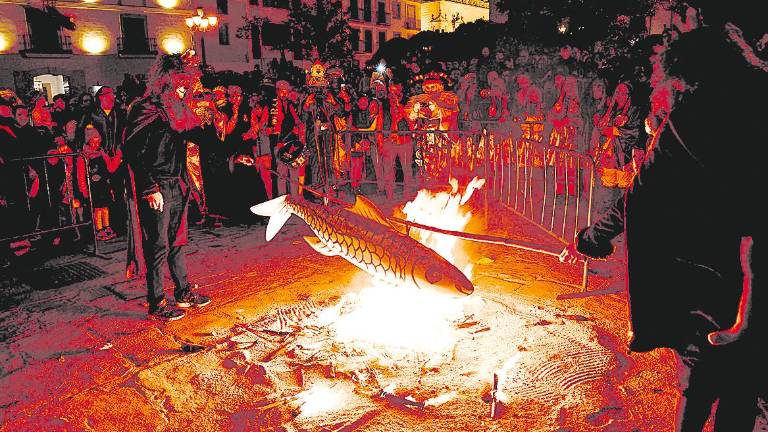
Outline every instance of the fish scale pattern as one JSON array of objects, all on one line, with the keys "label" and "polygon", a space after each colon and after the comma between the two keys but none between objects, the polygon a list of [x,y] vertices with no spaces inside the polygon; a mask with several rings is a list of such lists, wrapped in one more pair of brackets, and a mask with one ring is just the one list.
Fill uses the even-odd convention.
[{"label": "fish scale pattern", "polygon": [[384,278],[396,278],[401,281],[405,281],[407,273],[407,256],[416,257],[420,251],[407,248],[401,238],[406,236],[376,222],[340,208],[330,209],[326,207],[307,203],[291,203],[291,210],[302,218],[306,222],[324,244],[350,261],[365,271],[375,274]]}]

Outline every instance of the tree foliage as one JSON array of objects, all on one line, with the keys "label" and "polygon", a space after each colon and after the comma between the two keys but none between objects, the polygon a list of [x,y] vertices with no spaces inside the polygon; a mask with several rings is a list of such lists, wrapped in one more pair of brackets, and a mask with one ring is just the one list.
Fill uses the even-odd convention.
[{"label": "tree foliage", "polygon": [[509,35],[521,40],[550,45],[563,45],[567,44],[583,48],[590,48],[598,41],[629,41],[641,37],[645,29],[645,18],[650,15],[659,0],[497,0],[499,9],[507,14],[507,26]]},{"label": "tree foliage", "polygon": [[286,24],[291,28],[292,37],[288,44],[288,48],[294,52],[300,52],[304,58],[311,58],[316,55],[325,62],[334,60],[339,61],[347,59],[353,55],[350,40],[351,29],[344,15],[342,4],[340,0],[330,1],[294,2]]}]

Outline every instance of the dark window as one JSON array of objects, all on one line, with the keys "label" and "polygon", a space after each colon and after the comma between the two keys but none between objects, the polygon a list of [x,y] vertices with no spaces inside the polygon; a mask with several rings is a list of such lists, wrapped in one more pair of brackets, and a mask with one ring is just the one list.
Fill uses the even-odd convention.
[{"label": "dark window", "polygon": [[377,5],[377,23],[380,24],[386,24],[387,22],[386,10],[386,6],[384,2],[378,2]]},{"label": "dark window", "polygon": [[228,14],[228,0],[217,0],[217,10],[219,14],[224,14],[224,15]]},{"label": "dark window", "polygon": [[350,33],[350,39],[351,45],[353,52],[359,52],[360,50],[360,30],[356,29],[352,29]]},{"label": "dark window", "polygon": [[147,36],[147,32],[146,17],[139,15],[121,15],[121,39],[120,48],[123,53],[132,54],[143,54],[150,53],[150,47],[149,40]]},{"label": "dark window", "polygon": [[349,12],[350,18],[355,20],[359,20],[360,16],[359,5],[358,0],[350,0]]},{"label": "dark window", "polygon": [[63,34],[63,27],[65,27],[64,19],[58,11],[53,9],[56,12],[46,11],[31,7],[25,7],[26,20],[29,33],[22,36],[24,50],[48,53],[71,52],[71,42],[69,37]]},{"label": "dark window", "polygon": [[365,46],[365,52],[369,53],[373,52],[373,38],[372,33],[370,30],[366,30],[365,33],[365,38],[364,42]]},{"label": "dark window", "polygon": [[252,5],[258,5],[258,0],[249,0],[249,4]]},{"label": "dark window", "polygon": [[372,20],[372,4],[371,0],[364,0],[363,7],[363,20],[367,22],[371,22]]},{"label": "dark window", "polygon": [[284,24],[279,24],[268,22],[263,24],[262,33],[262,43],[266,46],[278,46],[290,39],[290,30],[288,26]]},{"label": "dark window", "polygon": [[277,8],[288,9],[290,8],[290,4],[289,0],[263,0],[263,5],[269,7],[273,7]]},{"label": "dark window", "polygon": [[378,47],[379,49],[383,46],[387,39],[386,38],[386,32],[379,32],[378,35]]},{"label": "dark window", "polygon": [[229,37],[229,30],[228,23],[221,23],[219,26],[219,44],[222,45],[228,45],[230,44]]}]

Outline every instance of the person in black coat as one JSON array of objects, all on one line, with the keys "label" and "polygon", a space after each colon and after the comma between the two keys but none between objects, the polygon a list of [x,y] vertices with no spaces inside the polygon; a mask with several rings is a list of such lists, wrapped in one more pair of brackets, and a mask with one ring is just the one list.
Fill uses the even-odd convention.
[{"label": "person in black coat", "polygon": [[656,86],[670,85],[680,92],[665,128],[628,189],[595,223],[579,232],[575,241],[560,254],[563,261],[573,262],[582,255],[603,259],[614,251],[610,240],[625,231],[627,246],[627,281],[632,338],[629,347],[632,351],[643,352],[665,347],[675,349],[685,375],[676,424],[677,431],[700,431],[709,417],[714,402],[719,401],[715,417],[715,431],[752,431],[758,411],[757,398],[766,385],[758,350],[766,338],[766,293],[763,284],[765,237],[759,206],[763,183],[758,175],[765,160],[764,143],[768,142],[768,131],[764,126],[765,109],[756,109],[768,101],[768,69],[745,40],[759,41],[760,35],[752,39],[734,25],[741,5],[729,5],[730,10],[704,9],[705,27],[681,36],[665,53],[666,78]]},{"label": "person in black coat", "polygon": [[211,302],[209,298],[194,292],[196,285],[188,283],[184,249],[187,242],[187,208],[190,197],[191,185],[187,170],[187,140],[203,145],[216,141],[214,126],[202,127],[203,123],[194,110],[196,101],[193,89],[198,88],[200,73],[194,56],[177,54],[161,56],[152,70],[152,83],[144,97],[133,104],[129,110],[123,150],[124,158],[128,165],[131,182],[130,206],[129,257],[128,275],[141,273],[141,257],[145,263],[150,318],[164,320],[175,320],[184,316],[184,312],[168,305],[163,290],[164,272],[163,265],[167,261],[175,287],[174,292],[177,307],[203,306]]},{"label": "person in black coat", "polygon": [[[106,153],[108,157],[120,159],[122,155],[121,149],[123,133],[126,121],[126,114],[116,102],[116,97],[113,89],[108,86],[101,86],[95,96],[96,100],[89,110],[85,111],[79,119],[77,136],[83,143],[86,125],[92,125],[99,133],[102,138],[102,144],[101,149]],[[125,201],[125,196],[127,176],[127,170],[124,163],[120,163],[114,173],[110,175],[110,182],[116,199],[110,207],[110,213],[113,225],[121,236],[126,230],[127,219]],[[109,232],[110,236],[115,234]]]}]

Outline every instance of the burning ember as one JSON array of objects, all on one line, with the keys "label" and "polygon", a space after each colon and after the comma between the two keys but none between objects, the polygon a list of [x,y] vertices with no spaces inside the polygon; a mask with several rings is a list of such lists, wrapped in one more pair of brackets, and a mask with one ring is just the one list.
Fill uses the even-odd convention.
[{"label": "burning ember", "polygon": [[[595,390],[585,383],[601,379],[610,363],[610,353],[598,343],[595,333],[576,315],[567,314],[551,300],[502,294],[483,268],[484,291],[458,297],[433,289],[424,289],[405,283],[384,282],[360,271],[349,285],[350,292],[339,298],[312,300],[279,308],[253,322],[237,325],[237,334],[229,340],[235,349],[251,351],[250,357],[259,364],[251,381],[265,390],[265,401],[259,410],[281,410],[281,417],[306,430],[354,430],[379,415],[442,416],[443,411],[453,413],[452,419],[472,419],[480,403],[494,421],[510,423],[509,410],[536,409],[538,417],[554,420],[560,407],[597,411],[599,406],[585,404],[585,395]],[[448,191],[422,191],[402,208],[403,220],[450,231],[465,231],[473,216],[469,207],[473,192],[483,186],[484,180],[475,178],[462,191],[454,178]],[[408,234],[442,257],[469,277],[472,269],[455,237],[413,227]]]},{"label": "burning ember", "polygon": [[330,386],[320,383],[296,395],[298,409],[298,416],[307,417],[313,417],[337,410],[345,406],[344,402],[348,397],[346,392],[335,388],[335,386]]}]

